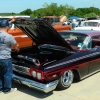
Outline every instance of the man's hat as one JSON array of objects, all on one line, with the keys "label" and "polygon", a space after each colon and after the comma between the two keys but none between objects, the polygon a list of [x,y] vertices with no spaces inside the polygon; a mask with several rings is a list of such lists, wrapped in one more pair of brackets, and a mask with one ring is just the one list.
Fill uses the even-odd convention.
[{"label": "man's hat", "polygon": [[0,20],[0,27],[5,27],[9,26],[9,24],[8,20]]}]

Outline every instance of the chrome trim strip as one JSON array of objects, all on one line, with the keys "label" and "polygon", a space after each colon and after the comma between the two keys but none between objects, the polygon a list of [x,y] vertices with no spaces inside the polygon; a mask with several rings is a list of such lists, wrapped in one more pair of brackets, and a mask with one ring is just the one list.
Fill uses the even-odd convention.
[{"label": "chrome trim strip", "polygon": [[13,75],[13,80],[16,82],[18,82],[25,85],[38,90],[43,92],[47,93],[54,90],[56,87],[58,83],[58,80],[57,80],[50,82],[47,84],[40,83],[29,79],[18,76],[14,74]]},{"label": "chrome trim strip", "polygon": [[56,64],[48,67],[44,69],[49,69],[57,67],[61,65],[69,64],[70,63],[81,60],[85,58],[90,57],[97,55],[99,55],[100,53],[100,52],[97,52],[90,54],[76,58],[69,60],[59,63]]},{"label": "chrome trim strip", "polygon": [[95,74],[100,71],[100,69],[98,70],[93,72],[87,75],[80,78],[80,80],[82,80],[94,74]]}]

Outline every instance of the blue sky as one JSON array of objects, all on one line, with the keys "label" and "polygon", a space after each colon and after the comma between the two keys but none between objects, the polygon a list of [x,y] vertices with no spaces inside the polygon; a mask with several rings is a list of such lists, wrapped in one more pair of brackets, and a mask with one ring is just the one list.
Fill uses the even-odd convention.
[{"label": "blue sky", "polygon": [[19,13],[22,11],[26,10],[27,9],[31,9],[32,11],[40,8],[43,8],[44,3],[46,3],[50,5],[52,3],[57,3],[58,5],[58,6],[62,4],[63,5],[68,4],[69,6],[73,6],[75,9],[78,8],[90,7],[93,6],[100,9],[100,0],[0,0],[0,13],[8,13],[12,12]]}]

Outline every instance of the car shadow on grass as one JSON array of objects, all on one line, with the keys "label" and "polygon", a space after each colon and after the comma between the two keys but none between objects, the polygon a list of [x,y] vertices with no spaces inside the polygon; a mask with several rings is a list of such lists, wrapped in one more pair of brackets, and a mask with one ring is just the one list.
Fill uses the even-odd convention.
[{"label": "car shadow on grass", "polygon": [[15,82],[13,82],[12,87],[15,88],[15,86],[18,90],[19,91],[27,94],[41,99],[45,98],[52,95],[53,93],[53,91],[48,93],[45,93],[34,89],[29,87],[22,84],[19,84]]}]

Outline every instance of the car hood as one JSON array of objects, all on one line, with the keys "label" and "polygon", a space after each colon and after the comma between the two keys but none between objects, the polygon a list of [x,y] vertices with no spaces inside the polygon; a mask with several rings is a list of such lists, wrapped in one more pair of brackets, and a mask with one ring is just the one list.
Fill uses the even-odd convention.
[{"label": "car hood", "polygon": [[71,47],[61,36],[51,25],[46,22],[42,20],[38,20],[26,19],[16,19],[16,21],[14,23],[17,27],[21,29],[24,33],[34,41],[37,45],[48,44],[56,45],[66,47],[71,50],[73,50]]},{"label": "car hood", "polygon": [[87,26],[83,27],[76,27],[75,30],[100,30],[100,27],[96,27]]}]

